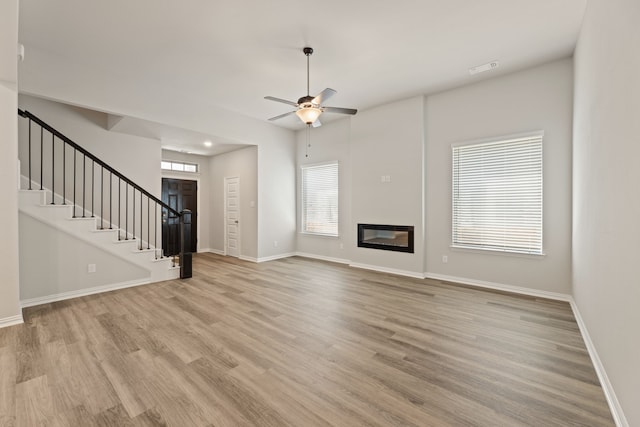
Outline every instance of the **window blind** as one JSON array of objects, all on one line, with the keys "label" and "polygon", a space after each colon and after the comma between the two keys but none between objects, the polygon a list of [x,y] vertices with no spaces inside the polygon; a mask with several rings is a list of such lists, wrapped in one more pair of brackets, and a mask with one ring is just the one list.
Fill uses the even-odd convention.
[{"label": "window blind", "polygon": [[323,235],[338,236],[338,163],[331,163],[327,164],[306,166],[302,166],[302,224],[303,232]]},{"label": "window blind", "polygon": [[542,254],[543,194],[542,134],[533,136],[452,147],[453,174],[452,243],[453,247],[461,247],[531,254]]}]

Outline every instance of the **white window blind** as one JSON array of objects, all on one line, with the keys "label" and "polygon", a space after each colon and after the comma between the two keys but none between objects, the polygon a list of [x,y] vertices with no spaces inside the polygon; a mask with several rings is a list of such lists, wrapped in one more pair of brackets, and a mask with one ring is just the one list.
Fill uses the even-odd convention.
[{"label": "white window blind", "polygon": [[542,254],[543,195],[542,133],[533,136],[508,139],[470,145],[452,146],[453,174],[453,194],[452,243],[454,247],[461,247],[530,254]]},{"label": "white window blind", "polygon": [[306,233],[318,234],[334,236],[338,236],[338,163],[330,163],[328,164],[305,166],[302,167],[302,231]]}]

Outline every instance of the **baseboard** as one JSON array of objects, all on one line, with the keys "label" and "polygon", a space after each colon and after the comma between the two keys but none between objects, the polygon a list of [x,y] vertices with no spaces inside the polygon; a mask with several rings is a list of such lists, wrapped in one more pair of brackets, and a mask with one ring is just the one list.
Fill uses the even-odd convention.
[{"label": "baseboard", "polygon": [[627,421],[622,408],[618,400],[612,385],[608,378],[607,374],[589,334],[579,310],[572,296],[569,301],[577,323],[595,369],[616,425],[619,427],[630,427]]},{"label": "baseboard", "polygon": [[238,258],[241,260],[251,262],[258,263],[258,259],[254,257],[244,256],[245,255],[240,255]]},{"label": "baseboard", "polygon": [[330,257],[325,256],[301,252],[296,252],[293,256],[299,256],[301,257],[314,259],[331,262],[343,264],[347,264],[347,266],[350,262],[349,260],[345,259]]},{"label": "baseboard", "polygon": [[101,286],[72,291],[34,298],[23,300],[21,300],[21,307],[27,307],[54,302],[64,300],[100,293],[121,289],[143,285],[151,283],[151,279],[146,279],[136,280]]},{"label": "baseboard", "polygon": [[202,249],[198,252],[207,252],[219,255],[224,256],[226,255],[224,251],[222,250],[215,249],[211,248],[206,248],[208,249]]},{"label": "baseboard", "polygon": [[350,268],[351,267],[381,272],[388,273],[409,277],[423,279],[424,277],[422,273],[418,273],[410,271],[396,269],[365,264],[355,263],[349,263]]},{"label": "baseboard", "polygon": [[457,283],[478,287],[508,292],[530,296],[554,300],[569,302],[571,301],[571,296],[567,294],[545,291],[522,287],[491,282],[482,281],[459,277],[424,272],[424,278]]},{"label": "baseboard", "polygon": [[267,257],[258,258],[257,261],[259,263],[276,260],[279,259],[288,258],[296,255],[294,254],[296,253],[283,253],[285,254],[280,254]]},{"label": "baseboard", "polygon": [[18,315],[8,317],[0,319],[0,328],[8,327],[11,326],[21,324],[24,322],[23,319],[22,314],[18,314]]}]

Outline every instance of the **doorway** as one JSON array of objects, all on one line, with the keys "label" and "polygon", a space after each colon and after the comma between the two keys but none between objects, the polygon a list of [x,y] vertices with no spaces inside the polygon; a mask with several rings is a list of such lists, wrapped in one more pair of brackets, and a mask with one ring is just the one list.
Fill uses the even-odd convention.
[{"label": "doorway", "polygon": [[239,257],[240,253],[240,229],[239,194],[240,190],[239,177],[229,177],[225,179],[225,212],[224,216],[225,220],[225,255]]},{"label": "doorway", "polygon": [[[197,222],[197,181],[168,178],[162,178],[162,201],[178,212],[188,209],[192,212],[191,221],[190,252],[197,252]],[[179,245],[179,217],[170,214],[165,218],[163,218],[162,235],[162,243],[165,256],[170,256],[178,254],[180,250]]]}]

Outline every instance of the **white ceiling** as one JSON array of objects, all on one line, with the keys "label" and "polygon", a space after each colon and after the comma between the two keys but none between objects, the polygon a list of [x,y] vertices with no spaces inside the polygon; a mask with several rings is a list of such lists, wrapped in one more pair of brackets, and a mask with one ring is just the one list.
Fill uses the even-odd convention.
[{"label": "white ceiling", "polygon": [[[186,102],[192,108],[215,108],[263,121],[290,110],[290,106],[264,100],[266,94],[295,101],[306,93],[306,60],[301,48],[311,45],[315,51],[311,59],[311,95],[329,86],[339,92],[325,104],[362,110],[391,101],[461,85],[571,55],[574,49],[587,0],[399,0],[394,2],[379,0],[325,0],[317,2],[303,2],[291,0],[120,0],[98,1],[76,0],[20,0],[19,40],[26,46],[26,58],[22,66],[29,86],[23,90],[31,94],[52,97],[64,102],[79,103],[63,95],[88,78],[87,71],[109,77],[102,80],[127,94],[121,109],[113,103],[108,111],[88,94],[82,99],[82,106],[121,115],[126,110],[124,102],[134,103],[178,115],[175,105]],[[180,130],[166,126],[153,129],[153,121],[140,121],[130,114],[120,131],[154,136],[164,141],[162,146],[212,155],[215,150],[203,151],[197,135],[191,134],[182,147]],[[75,67],[62,78],[54,73],[29,73],[29,51],[46,53],[45,58],[62,58]],[[470,77],[468,69],[494,60],[500,61],[500,68],[487,73]],[[291,129],[300,129],[302,125],[295,115],[273,123]],[[223,134],[201,136],[221,144],[233,142]],[[326,113],[321,118],[324,123],[343,116]],[[47,88],[59,89],[45,94]]]}]

